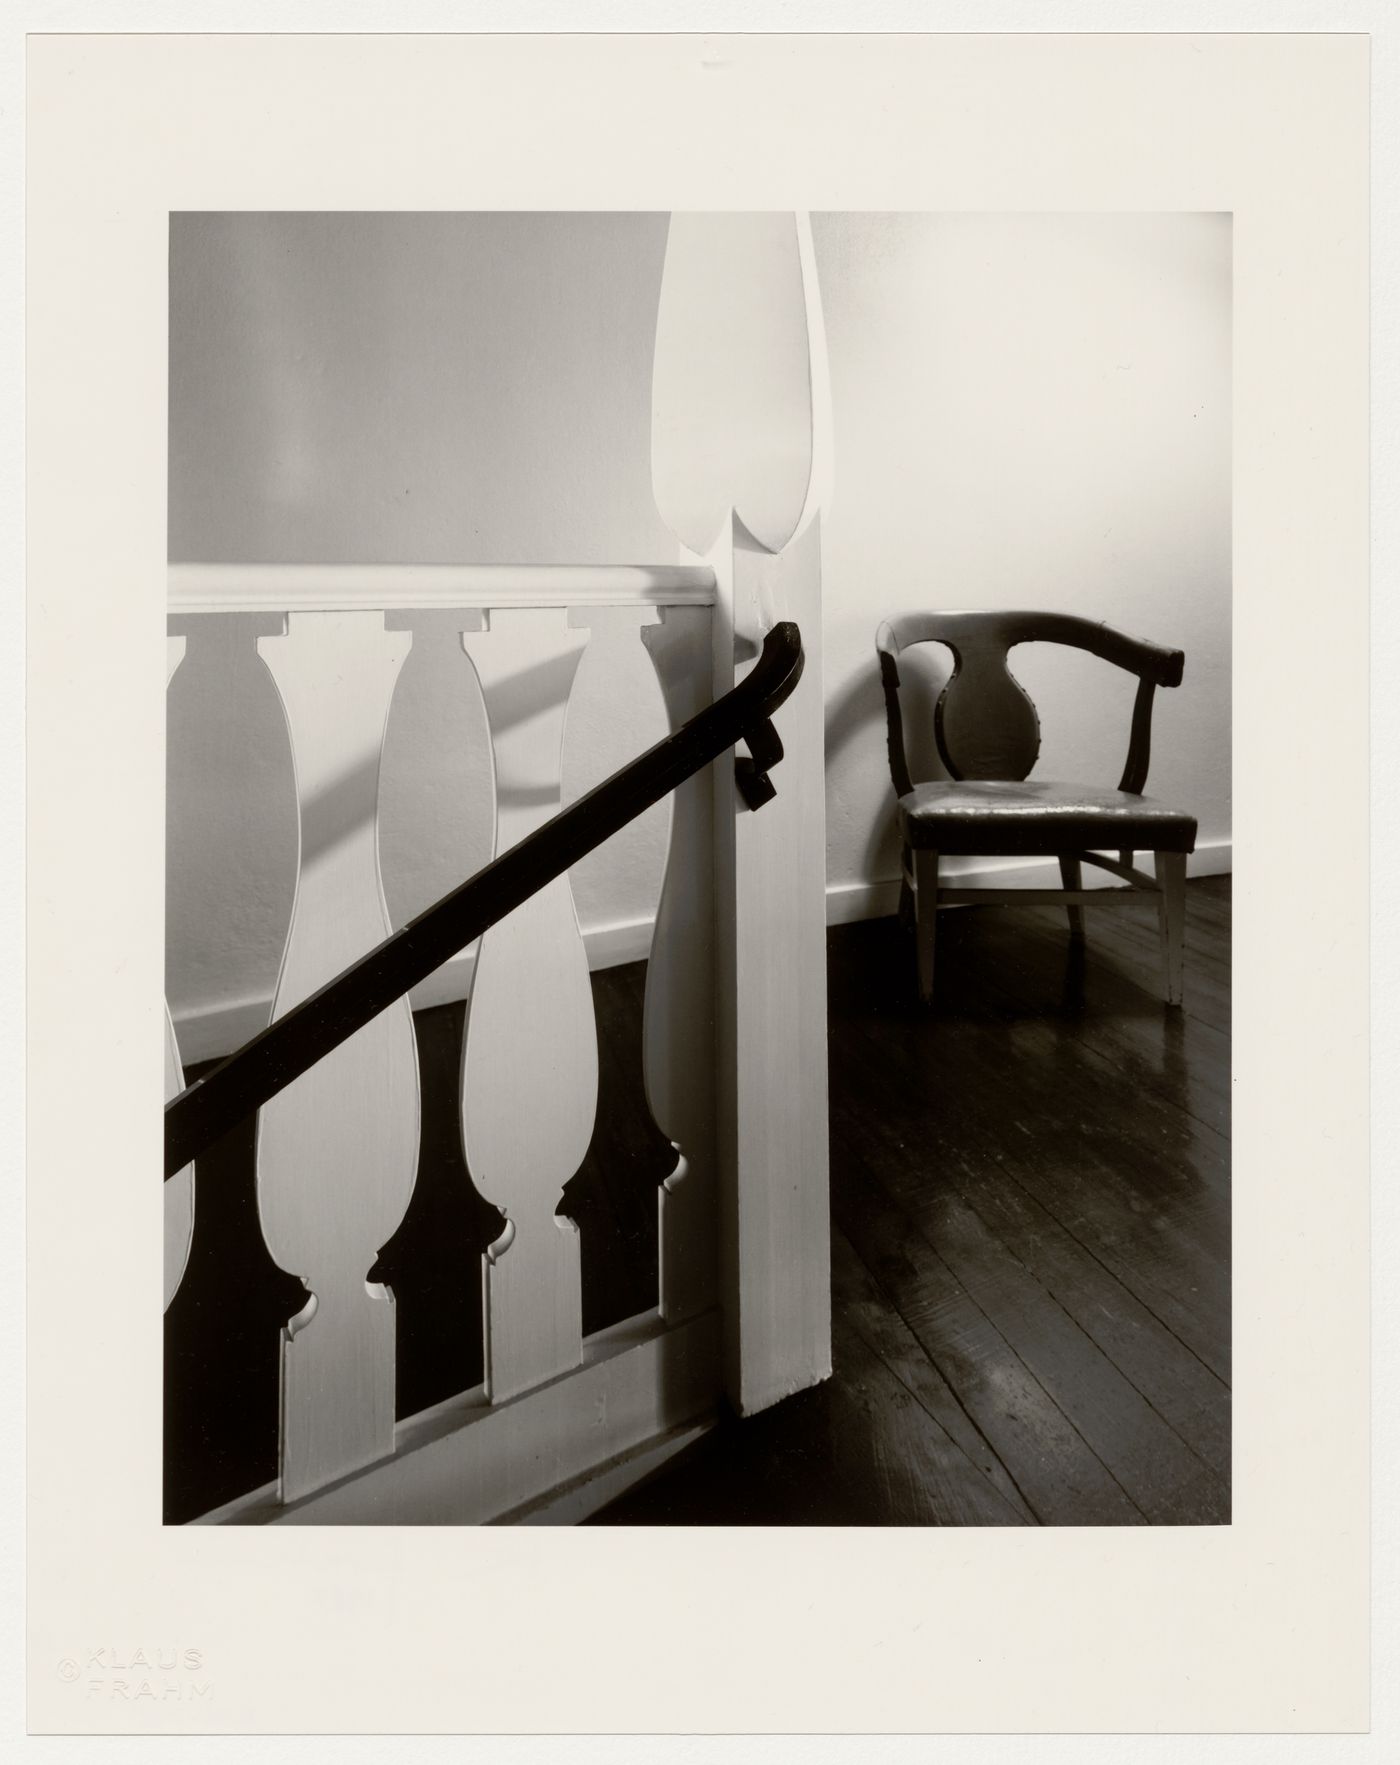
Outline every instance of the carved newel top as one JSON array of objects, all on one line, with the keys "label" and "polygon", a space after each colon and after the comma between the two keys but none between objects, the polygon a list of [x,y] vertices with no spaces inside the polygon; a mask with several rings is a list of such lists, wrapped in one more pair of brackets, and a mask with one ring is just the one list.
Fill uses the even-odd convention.
[{"label": "carved newel top", "polygon": [[809,219],[795,213],[703,214],[672,215],[661,288],[653,376],[652,477],[657,509],[685,548],[696,556],[709,553],[731,508],[762,547],[779,553],[803,531],[828,495],[831,466],[830,398],[821,310]]}]

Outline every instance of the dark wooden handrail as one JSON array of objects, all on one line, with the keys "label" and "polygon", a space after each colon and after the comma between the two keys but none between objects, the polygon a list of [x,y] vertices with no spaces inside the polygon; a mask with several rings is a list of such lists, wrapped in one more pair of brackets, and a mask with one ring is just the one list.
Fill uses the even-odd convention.
[{"label": "dark wooden handrail", "polygon": [[251,1039],[165,1105],[165,1179],[175,1175],[229,1129],[257,1109],[521,903],[737,742],[747,742],[751,755],[736,762],[737,783],[750,808],[758,808],[775,794],[766,772],[782,758],[782,745],[769,719],[796,687],[805,663],[798,625],[784,620],[768,633],[757,663],[743,681],[677,730],[499,857]]}]

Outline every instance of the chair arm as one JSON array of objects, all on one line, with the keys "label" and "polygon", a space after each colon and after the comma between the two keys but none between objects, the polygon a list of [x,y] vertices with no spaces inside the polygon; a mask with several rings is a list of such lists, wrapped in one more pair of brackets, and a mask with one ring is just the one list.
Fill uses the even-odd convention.
[{"label": "chair arm", "polygon": [[1128,752],[1118,789],[1134,794],[1142,795],[1149,770],[1153,703],[1156,686],[1175,687],[1181,683],[1184,671],[1184,652],[1128,636],[1103,623],[1090,621],[1073,615],[1045,614],[1028,623],[1026,638],[1062,642],[1085,650],[1139,677],[1133,708]]},{"label": "chair arm", "polygon": [[1141,795],[1145,786],[1150,758],[1152,708],[1156,683],[1145,674],[1140,677],[1133,709],[1129,747],[1122,776],[1118,787],[1120,791]]},{"label": "chair arm", "polygon": [[1029,638],[1066,643],[1084,649],[1156,686],[1173,687],[1180,685],[1184,671],[1184,652],[1124,634],[1105,624],[1070,615],[1047,614],[1039,616],[1034,627],[1026,633]]},{"label": "chair arm", "polygon": [[1095,634],[1094,642],[1083,645],[1101,657],[1138,676],[1138,686],[1134,701],[1128,753],[1118,789],[1140,796],[1145,788],[1150,761],[1152,712],[1156,686],[1175,687],[1181,684],[1184,671],[1184,652],[1133,638],[1102,624],[1091,627]]}]

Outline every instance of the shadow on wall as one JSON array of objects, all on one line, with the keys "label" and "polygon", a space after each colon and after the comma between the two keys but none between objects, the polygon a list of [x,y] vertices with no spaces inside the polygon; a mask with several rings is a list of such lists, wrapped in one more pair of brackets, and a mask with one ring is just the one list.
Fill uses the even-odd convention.
[{"label": "shadow on wall", "polygon": [[168,690],[166,861],[167,992],[173,1016],[217,1000],[271,999],[292,910],[297,846],[297,811],[284,716],[271,677],[256,653],[257,637],[281,630],[280,618],[254,615],[205,615],[174,621],[171,628],[186,638],[186,652]]},{"label": "shadow on wall", "polygon": [[[666,214],[357,213],[176,214],[170,230],[169,557],[175,561],[242,563],[592,563],[674,558],[674,540],[653,505],[649,471],[655,325],[668,225]],[[177,1025],[270,1001],[291,909],[297,826],[285,722],[253,641],[276,622],[205,616],[178,622],[191,640],[168,695],[167,991]],[[384,888],[391,924],[402,924],[488,861],[491,843],[489,750],[477,682],[454,629],[480,623],[476,614],[414,612],[403,619],[416,633],[397,686],[385,739],[379,805]],[[659,690],[637,634],[605,632],[594,622],[569,705],[564,804],[665,734]],[[571,878],[585,931],[645,926],[659,893],[668,811],[661,805],[577,866]]]},{"label": "shadow on wall", "polygon": [[[271,678],[256,652],[257,636],[281,629],[275,615],[201,615],[174,622],[187,639],[186,655],[170,686],[166,842],[167,992],[187,1060],[230,1051],[184,1029],[189,1018],[218,1022],[228,1010],[270,1005],[292,911],[299,828],[287,725]],[[394,612],[387,625],[414,633],[391,703],[379,779],[379,846],[390,925],[401,927],[490,861],[493,849],[493,769],[484,702],[459,634],[482,623],[478,611]],[[660,690],[635,622],[613,620],[608,609],[591,609],[586,644],[570,698],[564,749],[563,808],[668,733]],[[660,802],[569,872],[584,932],[650,924],[660,892],[671,811]],[[363,790],[348,780],[312,805],[303,830],[309,856],[350,835],[344,803],[364,801]],[[564,689],[557,671],[535,667],[512,681],[497,712],[497,733],[508,730]]]},{"label": "shadow on wall", "polygon": [[[937,645],[926,645],[900,658],[904,734],[910,774],[917,783],[948,778],[938,754],[934,733],[934,709],[951,672],[951,657]],[[829,783],[845,750],[853,746],[888,753],[888,728],[872,627],[869,666],[827,698],[825,728],[825,761]],[[865,829],[861,874],[877,881],[897,880],[900,873],[900,849],[895,827],[895,799],[892,782],[876,814]]]},{"label": "shadow on wall", "polygon": [[[1037,607],[1078,614],[1186,651],[1186,683],[1160,707],[1148,791],[1192,807],[1206,842],[1228,843],[1230,830],[1231,388],[1231,220],[1220,214],[823,214],[812,219],[830,361],[836,459],[832,501],[822,525],[826,628],[823,661],[828,692],[828,867],[833,890],[852,894],[896,874],[891,791],[872,642],[880,619],[916,610]],[[1045,743],[1036,771],[1042,778],[1118,781],[1127,740],[1133,682],[1087,657],[1082,665],[1027,644],[1012,665],[1040,712]],[[910,715],[912,775],[934,777],[928,717]]]}]

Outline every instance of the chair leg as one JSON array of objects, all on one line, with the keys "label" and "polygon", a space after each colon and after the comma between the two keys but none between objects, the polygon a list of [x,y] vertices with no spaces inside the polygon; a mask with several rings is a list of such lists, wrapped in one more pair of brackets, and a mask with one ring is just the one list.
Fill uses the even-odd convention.
[{"label": "chair leg", "polygon": [[[1060,855],[1059,862],[1063,888],[1076,891],[1082,889],[1082,867],[1079,857]],[[1070,904],[1067,909],[1071,937],[1076,941],[1084,939],[1083,909],[1080,905]]]},{"label": "chair leg", "polygon": [[1184,853],[1158,852],[1154,854],[1156,878],[1159,890],[1159,919],[1166,1003],[1180,1006],[1183,996],[1185,892],[1186,860]]},{"label": "chair leg", "polygon": [[939,861],[937,852],[918,850],[915,854],[915,895],[917,962],[920,998],[925,1003],[931,1003],[933,995]]},{"label": "chair leg", "polygon": [[911,883],[912,863],[912,855],[907,847],[902,851],[901,866],[900,891],[898,909],[898,923],[903,931],[913,931],[915,924],[915,908],[913,887]]}]

